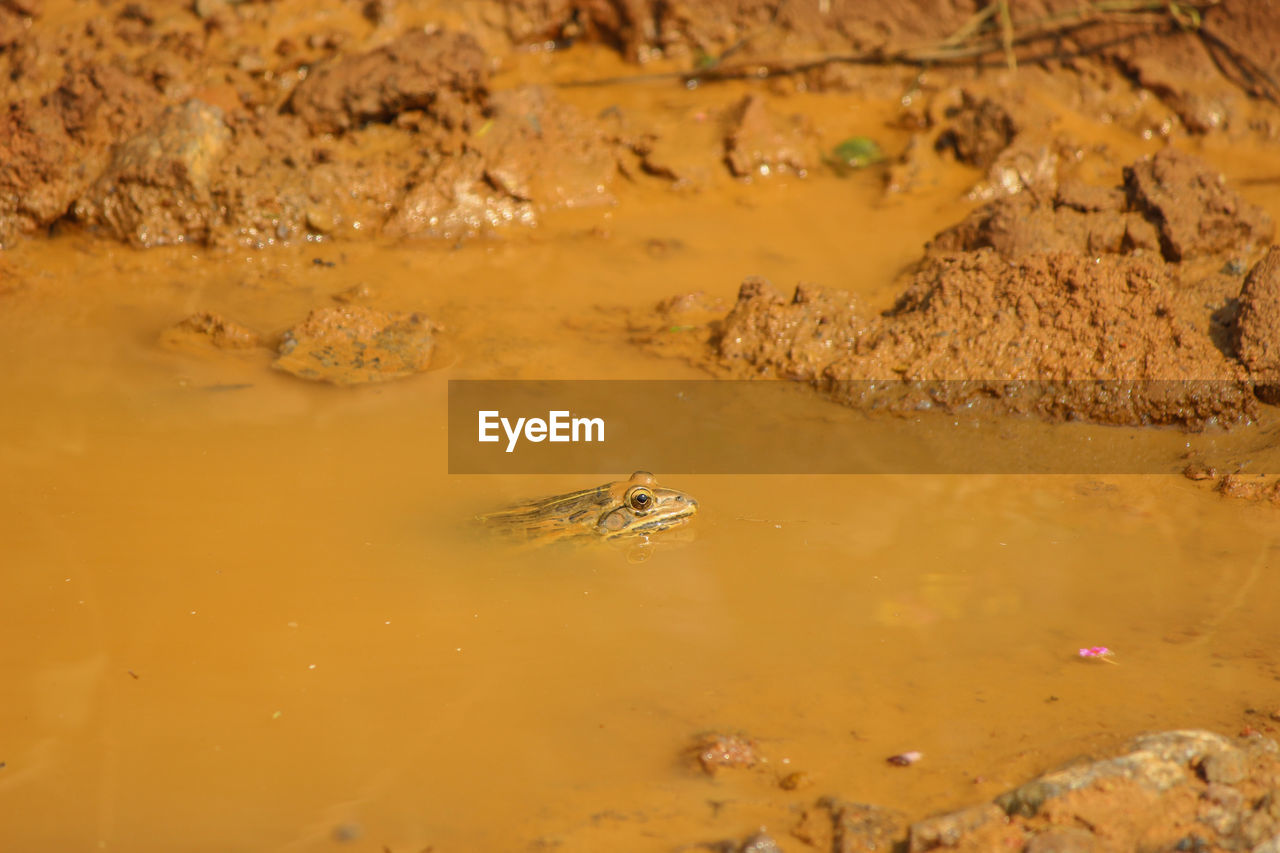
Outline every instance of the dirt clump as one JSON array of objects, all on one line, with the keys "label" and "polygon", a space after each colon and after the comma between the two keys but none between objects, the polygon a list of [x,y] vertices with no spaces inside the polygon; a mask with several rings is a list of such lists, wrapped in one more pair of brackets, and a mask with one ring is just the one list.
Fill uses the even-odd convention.
[{"label": "dirt clump", "polygon": [[74,217],[138,248],[189,242],[205,243],[221,217],[210,190],[213,174],[225,152],[230,135],[220,109],[193,99],[180,107],[168,107],[152,125],[118,146],[107,168],[81,198],[74,203]]},{"label": "dirt clump", "polygon": [[1280,478],[1263,476],[1252,476],[1237,474],[1228,474],[1219,478],[1216,483],[1216,491],[1225,497],[1254,502],[1265,502],[1280,506]]},{"label": "dirt clump", "polygon": [[71,71],[47,94],[11,103],[7,112],[0,116],[0,246],[9,245],[16,236],[45,227],[63,215],[75,199],[83,193],[109,163],[111,146],[139,131],[162,106],[154,91],[138,80],[108,65]]},{"label": "dirt clump", "polygon": [[747,280],[713,344],[718,366],[732,375],[765,375],[812,379],[817,387],[848,405],[906,411],[988,405],[998,410],[1055,419],[1083,419],[1107,424],[1176,424],[1192,428],[1250,420],[1257,411],[1244,368],[1226,358],[1195,325],[1196,304],[1179,291],[1162,262],[1110,255],[1096,261],[1065,253],[1034,253],[1011,263],[988,249],[927,259],[891,311],[863,325],[854,312],[831,308],[851,304],[848,295],[823,291],[817,299],[804,287],[789,301],[758,280]]},{"label": "dirt clump", "polygon": [[163,332],[160,337],[161,345],[172,349],[195,350],[213,348],[220,350],[243,350],[261,347],[264,343],[260,335],[247,327],[211,312],[199,312],[186,318]]},{"label": "dirt clump", "polygon": [[372,121],[385,122],[406,111],[419,110],[444,127],[466,131],[476,114],[476,106],[484,100],[487,82],[487,56],[473,37],[464,33],[413,31],[380,48],[353,57],[332,61],[318,68],[294,89],[287,106],[303,120],[312,133],[339,133]]},{"label": "dirt clump", "polygon": [[1255,265],[1246,278],[1240,294],[1240,305],[1235,327],[1235,345],[1240,359],[1255,377],[1256,391],[1260,399],[1273,404],[1280,404],[1280,246],[1271,246],[1265,256]]},{"label": "dirt clump", "polygon": [[852,294],[808,285],[799,285],[790,299],[786,299],[763,278],[751,277],[742,282],[736,303],[721,324],[716,345],[719,356],[739,370],[764,377],[815,380],[825,367],[854,347],[864,325]]},{"label": "dirt clump", "polygon": [[1161,249],[1166,260],[1176,262],[1196,256],[1217,253],[1242,245],[1270,240],[1274,233],[1274,223],[1265,211],[1244,201],[1235,193],[1225,187],[1220,176],[1211,173],[1200,160],[1173,148],[1167,148],[1150,157],[1145,157],[1125,169],[1125,185],[1130,204],[1156,226],[1159,232]]},{"label": "dirt clump", "polygon": [[389,313],[358,306],[315,309],[303,322],[283,335],[279,348],[279,356],[272,366],[301,378],[341,385],[355,385],[404,377],[428,368],[434,348],[436,326],[423,315],[416,313]]},{"label": "dirt clump", "polygon": [[1168,147],[1125,168],[1124,190],[1064,180],[1047,199],[1035,193],[1004,196],[974,211],[966,219],[936,236],[927,249],[931,252],[969,251],[989,247],[1011,258],[1046,249],[1092,255],[1158,251],[1170,263],[1234,250],[1247,252],[1251,246],[1271,240],[1274,224],[1264,210],[1243,200],[1199,159]]},{"label": "dirt clump", "polygon": [[803,176],[812,165],[814,144],[810,142],[803,124],[797,119],[779,116],[768,108],[763,98],[755,94],[746,96],[729,111],[729,127],[724,139],[726,162],[734,176],[767,175],[776,170],[789,171]]},{"label": "dirt clump", "polygon": [[393,208],[384,228],[389,235],[449,236],[472,233],[509,224],[536,224],[540,209],[608,204],[614,200],[609,188],[617,173],[617,159],[611,144],[572,107],[552,98],[544,89],[533,87],[496,94],[491,100],[491,112],[483,134],[468,140],[463,150],[451,157],[436,158],[412,167],[405,178],[408,187]]},{"label": "dirt clump", "polygon": [[1011,112],[998,100],[963,90],[960,104],[947,110],[948,123],[938,135],[935,145],[939,150],[951,150],[959,162],[982,169],[988,168],[1011,143],[1020,129]]},{"label": "dirt clump", "polygon": [[1200,135],[1227,128],[1234,124],[1239,111],[1238,97],[1219,81],[1206,80],[1204,71],[1188,70],[1174,65],[1170,57],[1138,54],[1119,58],[1121,67],[1133,76],[1139,84],[1157,96],[1176,113],[1183,126],[1189,133]]}]

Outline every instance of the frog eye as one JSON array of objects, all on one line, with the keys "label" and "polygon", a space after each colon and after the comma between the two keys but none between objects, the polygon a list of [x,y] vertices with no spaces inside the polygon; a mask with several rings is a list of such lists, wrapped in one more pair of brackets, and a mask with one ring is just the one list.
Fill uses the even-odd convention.
[{"label": "frog eye", "polygon": [[626,493],[625,500],[627,505],[634,510],[640,512],[646,511],[652,507],[654,496],[652,490],[643,486],[635,486]]}]

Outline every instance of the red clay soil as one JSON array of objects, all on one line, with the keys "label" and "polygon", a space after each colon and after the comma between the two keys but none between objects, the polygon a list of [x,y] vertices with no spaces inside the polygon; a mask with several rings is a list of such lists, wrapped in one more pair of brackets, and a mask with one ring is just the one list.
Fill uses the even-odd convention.
[{"label": "red clay soil", "polygon": [[[1066,183],[1051,193],[1022,192],[990,203],[935,239],[895,305],[877,316],[856,309],[850,294],[802,285],[789,300],[755,278],[742,284],[736,307],[710,330],[708,367],[728,375],[806,379],[846,405],[907,411],[985,407],[1005,412],[1124,425],[1173,424],[1191,428],[1250,421],[1258,413],[1250,378],[1274,369],[1267,344],[1275,304],[1273,253],[1246,280],[1239,336],[1243,364],[1224,335],[1215,341],[1205,298],[1223,300],[1240,294],[1233,278],[1212,271],[1228,257],[1253,256],[1275,230],[1266,213],[1242,200],[1196,159],[1171,148],[1127,166],[1123,189]],[[1210,268],[1185,261],[1213,258]]]},{"label": "red clay soil", "polygon": [[[489,72],[522,44],[562,46],[591,39],[613,45],[632,59],[664,58],[697,73],[754,73],[763,63],[802,89],[863,87],[876,79],[874,67],[820,58],[857,55],[870,63],[940,41],[988,7],[979,1],[914,4],[808,3],[612,0],[488,0],[445,15],[389,3],[325,3],[258,3],[200,0],[157,14],[126,0],[103,0],[90,9],[34,0],[6,0],[0,4],[0,72],[8,82],[8,108],[0,118],[0,247],[56,223],[82,224],[108,237],[143,246],[184,243],[257,246],[327,237],[452,236],[535,222],[546,209],[614,200],[611,188],[637,148],[644,157],[664,147],[651,136],[618,135],[612,116],[582,116],[545,91],[489,91]],[[1083,52],[1091,59],[1049,60],[1058,73],[1121,73],[1139,81],[1177,110],[1188,133],[1217,131],[1247,121],[1238,108],[1245,93],[1269,94],[1280,64],[1280,10],[1235,0],[1208,7],[1199,30],[1179,26],[1166,9],[1118,21],[1101,15],[1039,39],[1037,22],[1050,12],[1076,8],[1074,1],[1016,3],[1013,25],[1028,37],[1014,46],[1022,62]],[[735,108],[721,166],[743,176],[768,163],[803,171],[813,163],[802,132],[749,99]],[[979,97],[970,106],[976,128],[965,130],[963,115],[945,144],[964,162],[991,163],[1025,127],[1006,105]],[[643,162],[648,175],[664,176],[661,156]],[[998,49],[983,61],[997,66],[1005,60]],[[1106,90],[1091,79],[1081,92]]]}]

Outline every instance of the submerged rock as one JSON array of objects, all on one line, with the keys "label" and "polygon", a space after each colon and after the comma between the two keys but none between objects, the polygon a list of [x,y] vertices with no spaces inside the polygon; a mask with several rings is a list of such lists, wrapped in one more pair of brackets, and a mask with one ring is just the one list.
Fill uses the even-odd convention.
[{"label": "submerged rock", "polygon": [[301,378],[341,385],[352,385],[400,378],[428,368],[434,348],[435,325],[423,315],[416,313],[388,313],[358,306],[314,309],[306,320],[283,336],[274,366]]},{"label": "submerged rock", "polygon": [[112,146],[136,132],[154,116],[159,100],[152,86],[109,65],[70,70],[50,95],[12,102],[0,119],[0,248],[11,243],[14,237],[48,225],[61,218],[79,195],[84,193],[110,161]]},{"label": "submerged rock", "polygon": [[720,733],[706,733],[697,737],[693,745],[689,747],[688,753],[693,756],[704,773],[713,776],[722,770],[729,769],[750,769],[768,761],[760,753],[756,741],[744,735]]},{"label": "submerged rock", "polygon": [[250,329],[211,312],[199,312],[186,318],[163,332],[160,339],[162,345],[174,349],[196,349],[210,347],[223,350],[237,350],[250,349],[264,345],[261,337]]}]

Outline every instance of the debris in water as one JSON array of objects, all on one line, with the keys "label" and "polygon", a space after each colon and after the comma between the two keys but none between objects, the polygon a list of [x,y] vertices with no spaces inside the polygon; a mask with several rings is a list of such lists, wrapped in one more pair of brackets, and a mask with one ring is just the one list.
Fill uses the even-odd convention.
[{"label": "debris in water", "polygon": [[890,764],[899,767],[905,767],[910,766],[919,761],[922,757],[922,753],[918,751],[909,751],[903,753],[891,756],[885,760]]},{"label": "debris in water", "polygon": [[1100,660],[1107,663],[1116,664],[1113,658],[1115,653],[1107,647],[1099,646],[1079,649],[1078,653],[1081,658],[1088,659]]},{"label": "debris in water", "polygon": [[699,736],[690,750],[705,773],[712,776],[723,769],[751,768],[766,761],[758,752],[756,742],[752,739],[743,735],[718,733],[711,732]]}]

